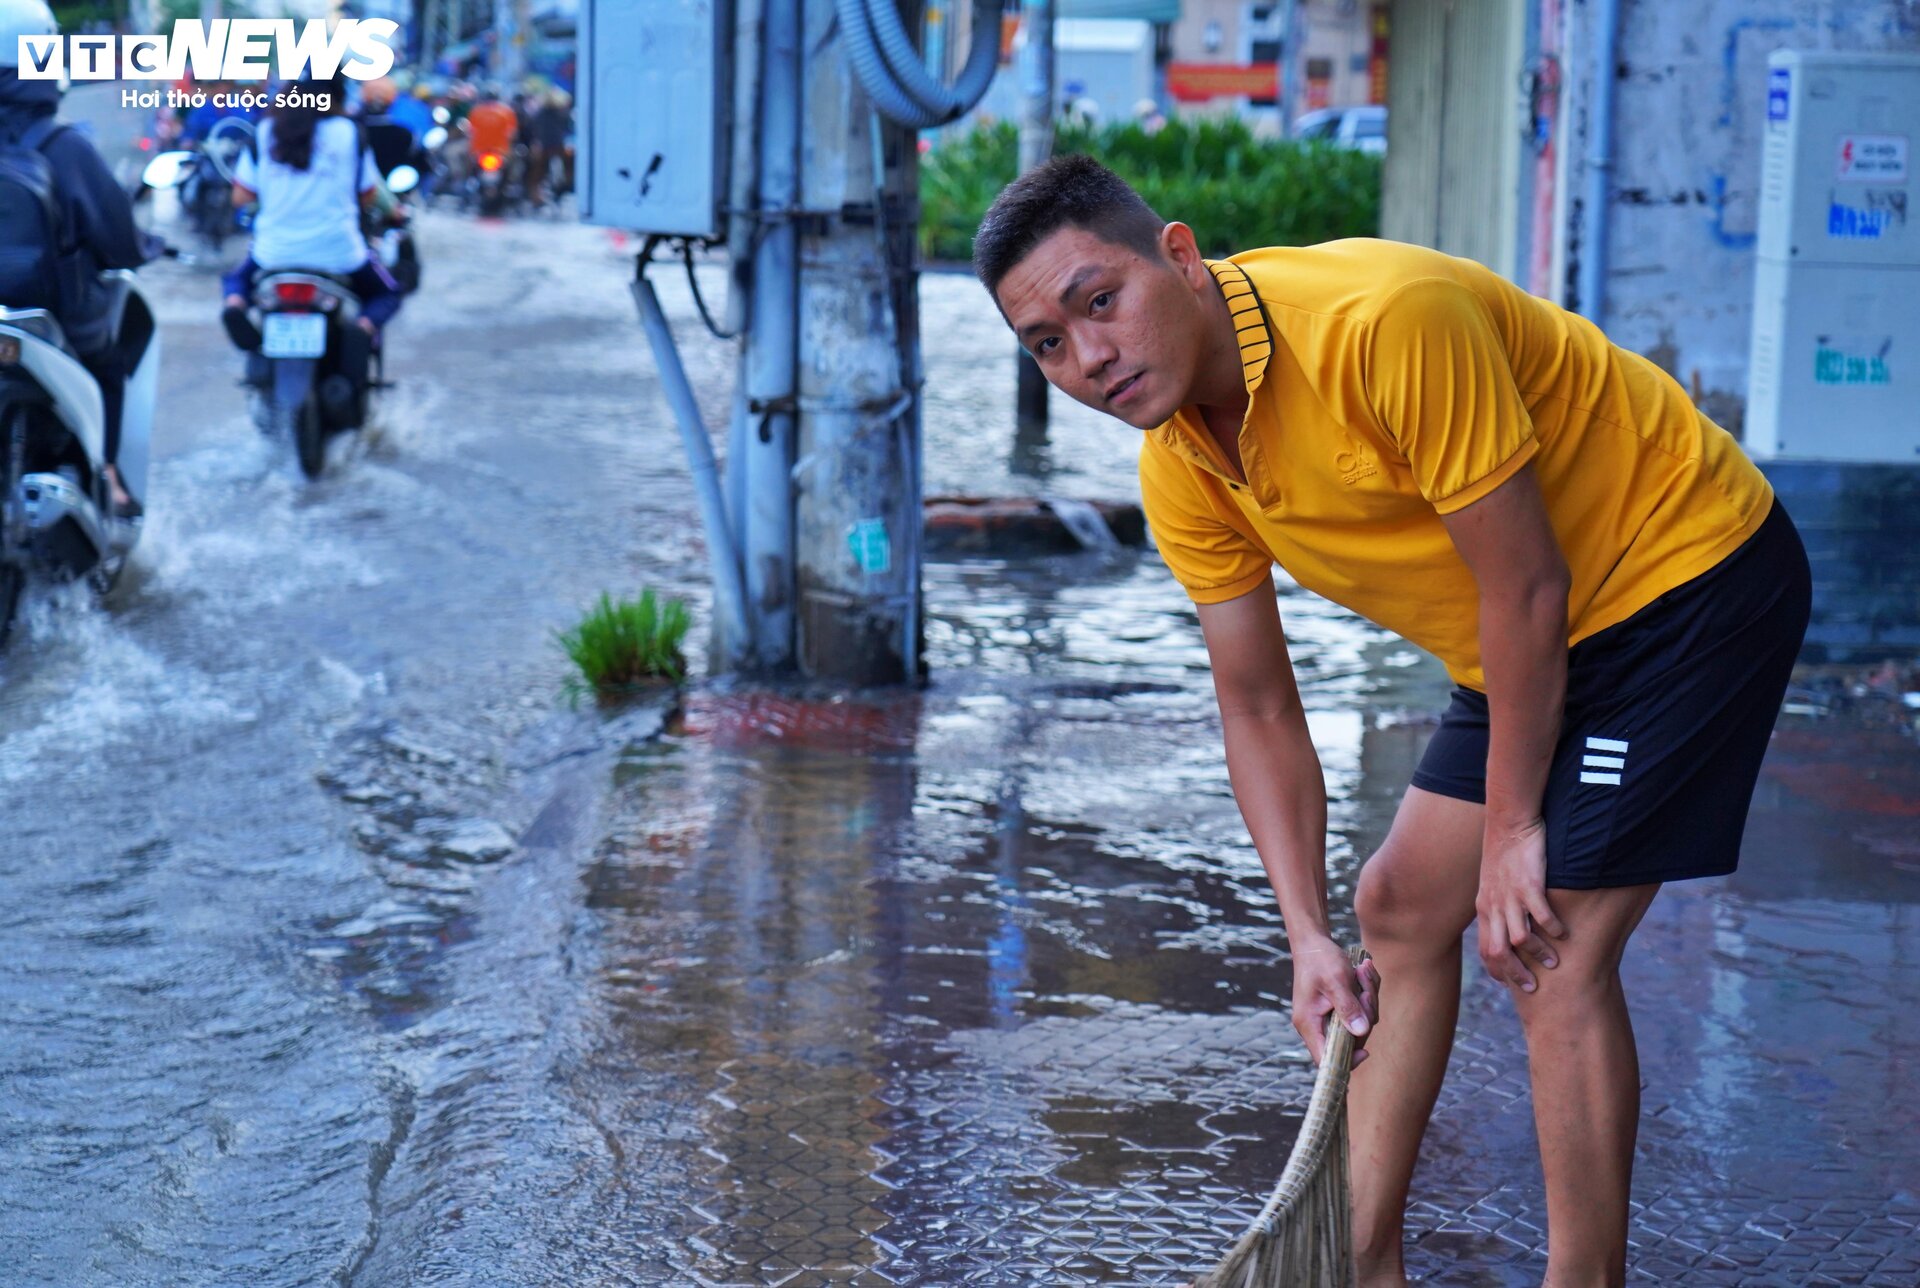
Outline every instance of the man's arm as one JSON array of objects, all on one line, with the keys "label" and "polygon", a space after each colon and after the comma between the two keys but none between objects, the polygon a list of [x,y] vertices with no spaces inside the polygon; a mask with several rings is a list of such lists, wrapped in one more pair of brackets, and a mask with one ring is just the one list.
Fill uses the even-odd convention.
[{"label": "man's arm", "polygon": [[1568,570],[1548,518],[1533,467],[1529,463],[1484,497],[1442,518],[1454,543],[1476,578],[1479,594],[1479,639],[1490,713],[1484,840],[1477,907],[1480,956],[1495,979],[1530,992],[1536,984],[1525,958],[1550,966],[1557,958],[1539,932],[1561,939],[1565,933],[1546,896],[1543,795],[1561,724],[1566,681]]},{"label": "man's arm", "polygon": [[1325,859],[1326,797],[1321,766],[1310,737],[1272,587],[1264,581],[1251,592],[1223,603],[1198,606],[1222,719],[1227,765],[1235,797],[1280,905],[1294,964],[1294,1023],[1318,1064],[1327,1014],[1332,1010],[1357,1034],[1364,1035],[1377,1013],[1369,969],[1364,997],[1355,990],[1355,976],[1343,950],[1332,940],[1326,902]]}]

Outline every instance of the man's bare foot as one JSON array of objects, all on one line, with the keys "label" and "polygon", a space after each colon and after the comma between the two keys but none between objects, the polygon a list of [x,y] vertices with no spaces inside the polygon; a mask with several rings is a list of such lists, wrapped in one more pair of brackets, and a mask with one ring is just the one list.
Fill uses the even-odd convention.
[{"label": "man's bare foot", "polygon": [[1370,1262],[1364,1258],[1356,1257],[1356,1288],[1406,1288],[1410,1281],[1406,1275],[1402,1261],[1398,1257],[1389,1262]]}]

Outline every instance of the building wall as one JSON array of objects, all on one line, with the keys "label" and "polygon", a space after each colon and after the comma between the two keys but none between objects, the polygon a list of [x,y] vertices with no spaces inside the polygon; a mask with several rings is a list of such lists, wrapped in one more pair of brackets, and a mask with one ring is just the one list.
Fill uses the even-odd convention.
[{"label": "building wall", "polygon": [[[1308,62],[1324,60],[1327,66],[1327,106],[1352,106],[1370,102],[1371,0],[1298,0],[1297,24],[1301,39],[1300,67],[1303,77]],[[1269,11],[1268,28],[1277,30],[1285,7],[1281,0],[1184,0],[1180,20],[1170,25],[1168,45],[1172,61],[1187,63],[1246,63],[1255,60],[1254,42],[1263,32],[1255,10]],[[1207,103],[1175,105],[1182,112],[1239,112],[1255,118],[1271,130],[1279,125],[1275,109],[1254,107],[1247,98],[1222,98]],[[1302,114],[1311,108],[1303,81],[1295,109]]]},{"label": "building wall", "polygon": [[[1718,421],[1737,431],[1744,413],[1759,186],[1767,103],[1767,56],[1776,49],[1920,50],[1920,2],[1896,0],[1620,0],[1612,190],[1602,325],[1618,343],[1654,358],[1676,376]],[[1586,168],[1592,85],[1592,0],[1539,0],[1563,10],[1566,46],[1560,53],[1565,89],[1559,112],[1559,244],[1554,259],[1554,297],[1571,304],[1586,232],[1576,197]]]}]

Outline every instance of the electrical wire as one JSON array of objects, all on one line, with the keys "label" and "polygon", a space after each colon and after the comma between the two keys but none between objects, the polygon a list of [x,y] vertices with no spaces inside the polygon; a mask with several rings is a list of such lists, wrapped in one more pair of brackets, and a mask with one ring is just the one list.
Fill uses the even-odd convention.
[{"label": "electrical wire", "polygon": [[681,239],[680,247],[690,290],[698,312],[708,331],[716,338],[724,341],[738,338],[745,328],[730,332],[724,331],[716,324],[704,300],[695,275],[691,239]]}]

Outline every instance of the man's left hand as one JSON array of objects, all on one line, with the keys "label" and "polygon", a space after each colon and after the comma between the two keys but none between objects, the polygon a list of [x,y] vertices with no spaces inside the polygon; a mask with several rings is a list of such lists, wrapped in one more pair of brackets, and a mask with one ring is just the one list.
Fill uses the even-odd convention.
[{"label": "man's left hand", "polygon": [[1490,976],[1506,985],[1531,993],[1537,985],[1530,963],[1551,970],[1559,958],[1547,938],[1564,939],[1567,933],[1547,900],[1546,881],[1545,823],[1537,819],[1521,827],[1506,829],[1490,827],[1484,842],[1476,904],[1479,955]]}]

